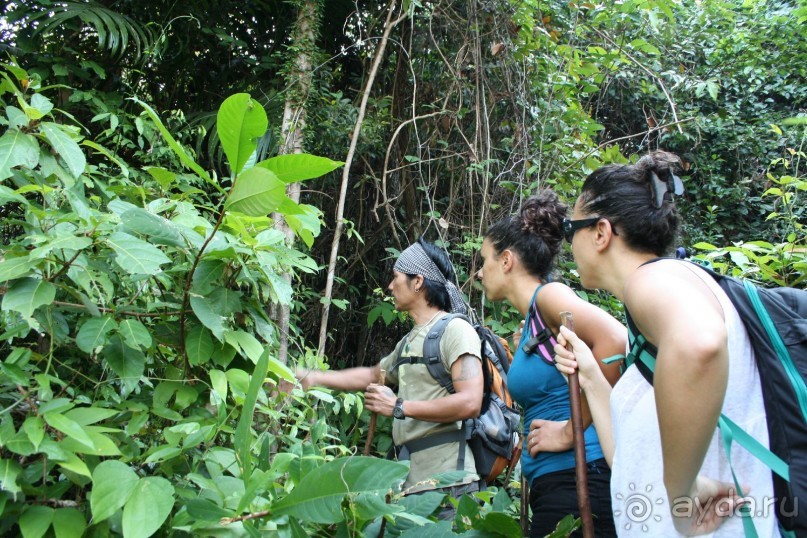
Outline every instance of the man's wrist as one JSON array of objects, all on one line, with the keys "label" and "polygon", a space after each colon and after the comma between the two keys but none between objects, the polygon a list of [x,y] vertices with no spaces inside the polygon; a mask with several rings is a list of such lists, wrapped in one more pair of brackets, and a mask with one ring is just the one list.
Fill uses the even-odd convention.
[{"label": "man's wrist", "polygon": [[317,385],[317,371],[312,369],[301,369],[296,372],[296,376],[303,386],[305,388],[312,386]]}]

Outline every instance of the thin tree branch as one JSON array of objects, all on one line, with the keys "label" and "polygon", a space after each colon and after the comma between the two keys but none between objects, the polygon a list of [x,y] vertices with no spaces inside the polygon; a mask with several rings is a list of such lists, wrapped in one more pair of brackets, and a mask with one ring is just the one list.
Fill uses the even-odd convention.
[{"label": "thin tree branch", "polygon": [[392,16],[397,4],[397,0],[392,0],[389,7],[382,38],[379,43],[363,92],[357,118],[352,135],[343,171],[334,232],[327,274],[320,328],[318,351],[319,356],[324,355],[325,341],[326,343],[329,311],[340,241],[344,226],[344,210],[351,167],[366,112],[368,100],[392,29],[405,19],[408,15],[404,14],[392,22]]},{"label": "thin tree branch", "polygon": [[571,163],[564,169],[562,173],[566,173],[570,169],[575,166],[580,162],[584,160],[595,152],[604,147],[621,141],[642,136],[646,136],[660,130],[666,129],[672,126],[680,126],[680,124],[687,123],[696,119],[697,118],[687,118],[669,123],[659,126],[637,133],[609,140],[602,143],[579,158]]},{"label": "thin tree branch", "polygon": [[671,109],[674,121],[671,125],[677,125],[680,134],[684,132],[680,125],[674,101],[668,92],[660,76],[650,69],[645,66],[607,35],[594,27],[595,32],[612,45],[618,48],[623,55],[624,55],[657,82],[666,97]]},{"label": "thin tree branch", "polygon": [[[173,311],[153,313],[147,313],[128,311],[121,311],[111,308],[95,306],[100,311],[106,313],[112,313],[119,316],[123,316],[141,318],[151,318],[167,316],[178,315],[182,312],[178,311]],[[53,305],[82,309],[89,309],[86,305],[61,301],[53,301]]]}]

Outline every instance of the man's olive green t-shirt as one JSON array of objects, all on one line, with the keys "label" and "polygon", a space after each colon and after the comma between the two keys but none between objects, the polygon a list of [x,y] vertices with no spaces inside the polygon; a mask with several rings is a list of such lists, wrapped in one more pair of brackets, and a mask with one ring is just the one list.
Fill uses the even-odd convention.
[{"label": "man's olive green t-shirt", "polygon": [[[404,398],[404,411],[408,400],[432,400],[448,396],[450,393],[433,378],[424,364],[403,364],[394,372],[392,367],[398,359],[397,350],[401,349],[401,357],[422,356],[425,337],[439,318],[435,318],[425,326],[417,326],[399,342],[394,351],[381,360],[380,367],[386,371],[389,384],[398,386],[398,397]],[[435,488],[435,480],[429,480],[438,474],[456,470],[460,443],[448,443],[419,451],[410,455],[410,473],[403,487],[408,493],[412,493]],[[453,319],[448,324],[440,341],[440,358],[449,374],[454,361],[467,354],[479,358],[482,343],[473,327],[463,319]],[[396,445],[402,445],[410,441],[446,431],[458,431],[462,426],[462,422],[438,423],[405,418],[393,421],[393,439]],[[467,474],[463,479],[443,486],[466,484],[479,479],[476,474],[474,458],[467,444],[464,468]]]}]

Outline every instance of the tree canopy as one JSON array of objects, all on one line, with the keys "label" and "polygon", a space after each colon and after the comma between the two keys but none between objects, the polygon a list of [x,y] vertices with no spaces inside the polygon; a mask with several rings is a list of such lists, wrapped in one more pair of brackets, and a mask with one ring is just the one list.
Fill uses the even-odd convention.
[{"label": "tree canopy", "polygon": [[[633,0],[601,3],[530,0],[362,2],[299,0],[284,2],[15,1],[4,4],[0,41],[0,235],[0,532],[27,536],[190,535],[375,536],[449,532],[427,518],[440,502],[439,495],[416,500],[387,492],[407,474],[401,463],[350,456],[368,432],[361,395],[279,390],[296,365],[330,368],[373,364],[400,337],[406,323],[385,295],[395,254],[423,234],[451,253],[466,299],[501,336],[508,336],[519,321],[511,309],[487,303],[475,278],[482,232],[539,189],[551,188],[571,204],[587,174],[603,164],[629,161],[652,148],[674,151],[687,161],[681,244],[721,269],[769,285],[804,287],[807,273],[804,154],[807,137],[807,6],[795,1]],[[461,503],[459,532],[519,536],[516,483],[483,493],[485,505]],[[580,290],[569,251],[558,260],[557,276],[618,317],[622,306],[603,293]],[[388,421],[380,420],[376,450],[382,455],[391,444]],[[301,135],[296,154],[285,147],[296,125]],[[274,307],[289,306],[288,327],[280,322]]]}]

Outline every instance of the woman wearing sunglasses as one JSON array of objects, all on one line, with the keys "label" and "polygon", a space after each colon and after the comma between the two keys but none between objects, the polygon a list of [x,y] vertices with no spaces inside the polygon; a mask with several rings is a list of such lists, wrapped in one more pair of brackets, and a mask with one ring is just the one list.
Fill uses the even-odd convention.
[{"label": "woman wearing sunglasses", "polygon": [[[542,537],[553,531],[559,521],[569,514],[579,515],[577,498],[571,415],[567,384],[554,365],[552,345],[560,327],[560,311],[572,312],[578,334],[591,348],[596,358],[601,359],[624,353],[627,337],[625,328],[612,316],[583,300],[568,285],[550,281],[550,274],[563,241],[563,223],[567,208],[552,191],[544,191],[527,199],[518,215],[498,221],[487,230],[482,247],[483,266],[478,274],[489,300],[506,300],[524,316],[525,322],[508,376],[508,389],[524,411],[525,443],[521,461],[522,472],[530,483],[531,537]],[[597,537],[616,536],[611,509],[610,474],[584,399],[583,411],[588,469],[589,492]],[[619,376],[618,365],[600,365],[605,378],[614,384]]]},{"label": "woman wearing sunglasses", "polygon": [[[656,260],[672,250],[680,221],[671,194],[682,194],[681,162],[673,153],[657,152],[643,156],[635,165],[606,165],[588,176],[573,211],[573,220],[565,223],[583,287],[606,289],[623,302],[637,329],[657,351],[652,385],[639,365],[629,366],[615,388],[601,375],[584,343],[564,327],[557,348],[557,367],[567,375],[579,366],[581,387],[586,394],[608,458],[612,465],[612,505],[620,536],[672,536],[702,534],[721,537],[756,536],[778,536],[771,473],[760,460],[736,445],[731,452],[732,471],[717,423],[721,411],[759,442],[767,442],[768,434],[760,383],[747,333],[732,303],[712,278],[696,266],[669,259]],[[650,503],[641,523],[629,511],[630,499],[637,500],[637,494]],[[734,470],[742,488],[752,496],[740,499],[732,479]],[[753,522],[757,533],[746,534],[743,526]],[[741,517],[744,504],[754,519]],[[560,347],[570,341],[572,352]]]}]

